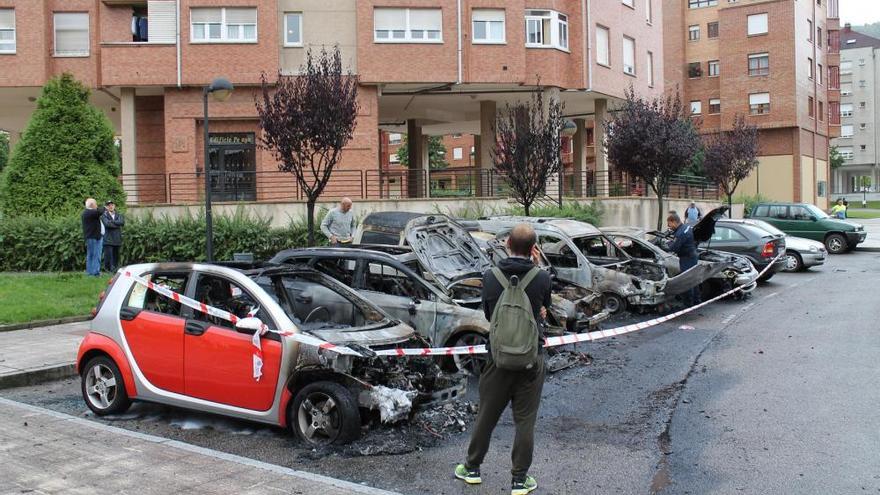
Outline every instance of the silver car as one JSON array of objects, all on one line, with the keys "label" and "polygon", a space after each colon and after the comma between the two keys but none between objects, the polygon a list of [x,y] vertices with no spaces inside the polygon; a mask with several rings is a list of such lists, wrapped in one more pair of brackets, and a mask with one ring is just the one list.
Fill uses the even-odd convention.
[{"label": "silver car", "polygon": [[790,272],[796,272],[805,270],[811,267],[824,265],[828,255],[825,245],[821,242],[799,237],[791,236],[783,232],[767,222],[755,219],[743,219],[744,222],[761,228],[775,234],[785,235],[785,255],[783,259],[785,263],[783,271]]}]

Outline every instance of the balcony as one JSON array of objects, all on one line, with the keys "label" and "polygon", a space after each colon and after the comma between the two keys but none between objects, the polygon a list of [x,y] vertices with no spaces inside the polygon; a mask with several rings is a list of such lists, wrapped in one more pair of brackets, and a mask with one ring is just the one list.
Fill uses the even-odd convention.
[{"label": "balcony", "polygon": [[103,86],[129,86],[172,85],[177,83],[177,69],[176,48],[175,44],[143,43],[101,43],[101,74]]},{"label": "balcony", "polygon": [[839,0],[826,0],[827,4],[827,18],[832,19],[839,19],[839,11],[838,6]]}]

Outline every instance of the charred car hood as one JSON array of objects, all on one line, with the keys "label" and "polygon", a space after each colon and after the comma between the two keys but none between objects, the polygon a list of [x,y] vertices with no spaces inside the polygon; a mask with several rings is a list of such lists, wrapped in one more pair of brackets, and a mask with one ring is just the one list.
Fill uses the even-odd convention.
[{"label": "charred car hood", "polygon": [[714,233],[716,223],[719,219],[723,218],[728,209],[726,205],[712,210],[708,213],[699,221],[694,225],[693,229],[694,241],[698,244],[708,241]]},{"label": "charred car hood", "polygon": [[407,325],[396,321],[392,321],[387,324],[374,325],[366,327],[348,328],[334,328],[314,329],[304,332],[336,345],[358,344],[368,347],[401,343],[411,338],[414,334],[414,330]]},{"label": "charred car hood", "polygon": [[425,270],[431,272],[438,282],[448,289],[457,281],[474,277],[481,277],[483,272],[491,268],[492,264],[476,242],[464,228],[444,215],[427,215],[410,220],[407,224],[404,232],[405,238]]},{"label": "charred car hood", "polygon": [[717,262],[699,263],[693,267],[668,280],[664,289],[665,295],[675,295],[680,294],[696,286],[726,269],[734,265],[734,261],[721,261]]}]

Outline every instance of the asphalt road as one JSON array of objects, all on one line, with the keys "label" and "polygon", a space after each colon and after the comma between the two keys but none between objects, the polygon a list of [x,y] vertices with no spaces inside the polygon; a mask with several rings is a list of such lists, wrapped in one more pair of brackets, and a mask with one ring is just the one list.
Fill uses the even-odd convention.
[{"label": "asphalt road", "polygon": [[[549,377],[544,389],[533,469],[542,493],[880,493],[880,367],[880,296],[877,289],[880,253],[857,253],[831,257],[827,265],[799,274],[779,274],[744,301],[724,301],[656,328],[580,347],[594,356],[594,364],[565,370]],[[165,436],[277,464],[407,493],[481,494],[506,492],[509,488],[509,453],[514,425],[507,412],[496,430],[494,445],[483,467],[484,484],[475,488],[453,480],[450,471],[465,456],[468,434],[454,431],[438,439],[416,426],[374,429],[351,448],[313,452],[279,429],[140,403],[127,414],[107,421],[114,425]],[[0,392],[5,397],[88,417],[76,381],[71,380]]]}]

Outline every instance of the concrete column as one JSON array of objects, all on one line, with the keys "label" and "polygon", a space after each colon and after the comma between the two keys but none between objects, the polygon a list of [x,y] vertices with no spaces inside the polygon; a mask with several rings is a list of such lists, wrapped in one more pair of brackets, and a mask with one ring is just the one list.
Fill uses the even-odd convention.
[{"label": "concrete column", "polygon": [[[562,168],[560,168],[560,173],[555,174],[548,178],[545,187],[545,195],[555,201],[559,199],[562,185],[559,177],[562,175]],[[551,88],[545,90],[544,98],[545,102],[544,113],[544,117],[548,116],[549,105],[553,102],[558,102],[560,93],[559,88]]]},{"label": "concrete column", "polygon": [[120,107],[120,122],[122,141],[121,154],[123,181],[123,186],[128,196],[128,203],[135,203],[138,199],[138,186],[136,182],[137,166],[137,152],[135,88],[121,88]]},{"label": "concrete column", "polygon": [[422,134],[421,139],[420,152],[421,150],[421,162],[425,171],[422,175],[423,184],[422,188],[424,192],[424,197],[430,197],[430,164],[429,151],[430,147],[429,140],[430,136]]},{"label": "concrete column", "polygon": [[609,169],[606,154],[604,148],[605,129],[604,124],[608,117],[606,99],[598,99],[594,101],[595,112],[594,135],[594,145],[596,161],[596,171],[595,175],[596,185],[596,192],[598,197],[608,197],[609,193]]},{"label": "concrete column", "polygon": [[494,167],[492,155],[496,141],[496,134],[495,123],[497,115],[497,107],[495,101],[480,101],[480,134],[479,139],[475,141],[475,157],[477,166],[480,170],[480,175],[479,196],[486,197],[492,195],[491,186],[491,181],[488,180]]},{"label": "concrete column", "polygon": [[427,168],[426,151],[423,152],[423,140],[421,128],[413,119],[407,120],[407,146],[409,162],[408,167],[409,172],[408,176],[407,187],[408,197],[413,198],[419,198],[424,197],[425,193],[424,185],[426,176],[425,169]]},{"label": "concrete column", "polygon": [[573,120],[576,125],[576,131],[572,139],[573,153],[573,168],[575,175],[575,185],[574,194],[579,197],[583,197],[586,190],[586,151],[585,147],[586,143],[585,139],[586,135],[585,119],[582,118]]}]

